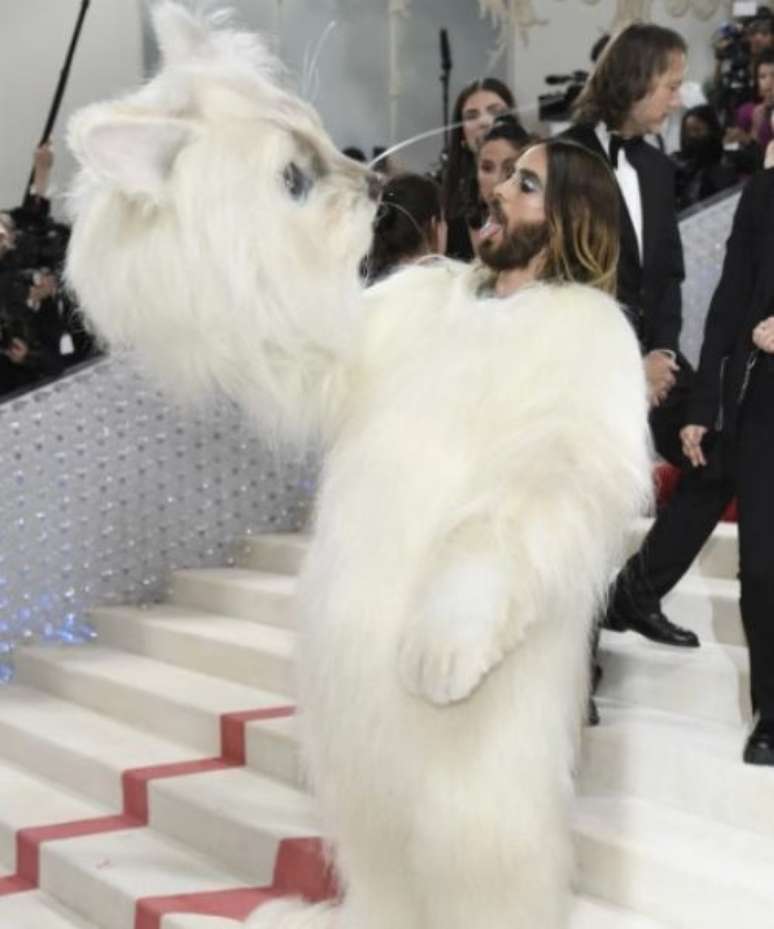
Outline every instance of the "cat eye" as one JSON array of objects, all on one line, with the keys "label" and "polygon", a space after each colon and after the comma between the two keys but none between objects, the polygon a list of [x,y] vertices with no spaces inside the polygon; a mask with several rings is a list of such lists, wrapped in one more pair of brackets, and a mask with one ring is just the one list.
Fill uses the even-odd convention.
[{"label": "cat eye", "polygon": [[283,172],[283,179],[286,189],[292,198],[296,200],[303,200],[308,194],[312,186],[312,179],[300,169],[295,162],[290,162],[285,168]]}]

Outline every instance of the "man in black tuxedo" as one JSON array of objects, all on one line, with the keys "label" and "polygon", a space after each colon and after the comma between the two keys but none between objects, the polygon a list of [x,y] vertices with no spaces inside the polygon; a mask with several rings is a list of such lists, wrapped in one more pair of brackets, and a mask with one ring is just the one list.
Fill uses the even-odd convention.
[{"label": "man in black tuxedo", "polygon": [[[671,30],[653,24],[633,24],[609,42],[576,105],[576,123],[565,135],[609,160],[617,180],[620,200],[621,232],[617,296],[631,320],[640,341],[651,403],[651,427],[657,452],[674,464],[685,465],[678,434],[685,421],[685,405],[693,372],[679,351],[678,342],[682,321],[680,285],[685,273],[676,213],[674,167],[670,159],[643,138],[646,134],[659,134],[669,113],[682,105],[679,94],[685,71],[686,47],[682,38]],[[663,572],[662,561],[666,561],[670,578],[674,572],[671,566],[696,556],[690,541],[663,529],[657,520],[641,551],[628,562],[616,584],[604,625],[619,631],[632,629],[660,643],[691,647],[700,645],[697,635],[670,622],[662,612],[653,572]]]},{"label": "man in black tuxedo", "polygon": [[696,384],[687,409],[687,424],[681,433],[684,452],[698,475],[710,469],[714,474],[703,510],[686,513],[679,500],[669,506],[677,523],[692,515],[692,527],[697,543],[707,538],[722,510],[735,493],[738,501],[738,517],[742,619],[749,648],[751,701],[759,716],[745,746],[744,759],[747,763],[774,766],[774,314],[774,169],[752,177],[741,196],[728,242],[723,272],[708,313]]}]

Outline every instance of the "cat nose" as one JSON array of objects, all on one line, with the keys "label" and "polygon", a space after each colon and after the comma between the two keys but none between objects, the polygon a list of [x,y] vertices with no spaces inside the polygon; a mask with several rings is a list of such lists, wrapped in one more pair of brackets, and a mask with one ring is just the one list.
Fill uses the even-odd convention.
[{"label": "cat nose", "polygon": [[375,201],[379,199],[384,184],[384,180],[383,176],[375,172],[371,172],[367,175],[366,182],[368,195],[370,199]]}]

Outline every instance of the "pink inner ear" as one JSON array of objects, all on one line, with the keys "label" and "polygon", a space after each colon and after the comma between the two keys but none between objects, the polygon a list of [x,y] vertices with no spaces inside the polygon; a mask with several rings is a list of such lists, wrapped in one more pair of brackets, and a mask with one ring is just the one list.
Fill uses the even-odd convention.
[{"label": "pink inner ear", "polygon": [[111,180],[128,193],[157,194],[164,184],[178,153],[191,135],[186,124],[169,120],[139,120],[127,119],[95,125],[85,133],[83,148],[86,161],[101,175]]}]

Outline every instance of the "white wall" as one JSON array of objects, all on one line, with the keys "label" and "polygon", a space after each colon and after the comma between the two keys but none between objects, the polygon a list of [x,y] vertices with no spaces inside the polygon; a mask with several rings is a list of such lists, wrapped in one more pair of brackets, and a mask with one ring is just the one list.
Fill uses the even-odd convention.
[{"label": "white wall", "polygon": [[[530,29],[526,45],[519,34],[513,36],[511,69],[512,81],[523,114],[535,118],[538,95],[550,90],[544,82],[544,75],[590,69],[589,52],[596,39],[610,28],[618,5],[617,0],[603,0],[593,5],[581,0],[534,0],[537,13],[546,23]],[[702,82],[712,74],[714,61],[710,45],[711,34],[727,16],[727,8],[723,4],[716,14],[704,22],[691,13],[677,19],[667,14],[663,0],[652,0],[650,21],[673,28],[683,36],[689,47],[687,80]]]},{"label": "white wall", "polygon": [[[40,138],[80,7],[80,0],[0,0],[0,57],[2,78],[0,84],[0,207],[12,207],[20,202],[30,172],[34,150]],[[138,83],[142,73],[142,40],[138,0],[92,0],[54,136],[56,162],[53,182],[60,193],[66,186],[74,166],[63,141],[68,115],[76,108],[95,99],[113,95]]]},{"label": "white wall", "polygon": [[[388,0],[223,0],[235,8],[241,20],[251,27],[277,32],[284,59],[296,74],[330,22],[337,21],[319,57],[316,102],[333,136],[341,146],[355,144],[365,149],[389,142],[388,63]],[[20,199],[80,5],[79,0],[0,0],[0,140],[0,206],[14,206]],[[412,0],[410,17],[401,26],[402,95],[399,104],[397,134],[402,139],[441,123],[438,32],[442,26],[449,30],[454,61],[451,102],[465,82],[490,72],[488,56],[497,39],[489,23],[480,19],[476,0]],[[65,190],[73,166],[62,142],[68,114],[83,103],[113,95],[138,84],[145,64],[154,62],[154,49],[143,29],[142,0],[93,0],[55,135],[57,162],[54,181],[59,192]],[[590,45],[613,19],[617,0],[603,0],[592,6],[581,0],[533,0],[538,14],[548,24],[532,28],[527,46],[517,35],[513,37],[510,71],[523,114],[533,110],[546,73],[586,67]],[[690,75],[699,81],[712,70],[709,36],[722,18],[721,12],[705,23],[691,15],[675,20],[664,13],[663,0],[652,0],[652,19],[677,28],[691,44]],[[407,149],[402,158],[409,167],[424,168],[439,155],[440,139]],[[504,60],[492,73],[504,77],[509,67]]]},{"label": "white wall", "polygon": [[[304,62],[314,51],[329,25],[333,22],[319,56],[313,99],[338,146],[356,145],[369,154],[374,145],[387,145],[390,140],[390,122],[388,76],[389,0],[253,0],[227,0],[242,22],[251,28],[278,35],[281,54],[293,75],[302,76]],[[492,70],[489,63],[489,53],[496,43],[496,34],[488,23],[480,18],[476,0],[412,0],[410,16],[400,22],[399,63],[402,74],[396,136],[400,140],[442,124],[442,100],[440,78],[439,29],[448,28],[453,60],[451,106],[460,88],[472,79],[491,73],[505,80],[507,73],[506,57]],[[441,147],[441,135],[436,139],[410,148],[400,156],[407,166],[423,169],[438,157]]]}]

